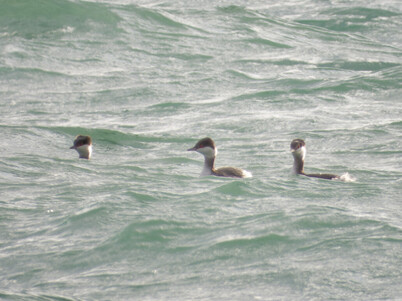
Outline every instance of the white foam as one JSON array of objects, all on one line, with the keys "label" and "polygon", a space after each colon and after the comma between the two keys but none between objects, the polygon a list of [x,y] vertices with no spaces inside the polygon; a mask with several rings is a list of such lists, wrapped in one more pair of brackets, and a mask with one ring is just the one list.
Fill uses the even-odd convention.
[{"label": "white foam", "polygon": [[70,26],[67,26],[61,29],[62,34],[63,33],[70,33],[74,32],[75,28]]},{"label": "white foam", "polygon": [[342,181],[347,182],[355,182],[356,180],[356,178],[355,178],[348,173],[347,172],[343,174],[338,178]]},{"label": "white foam", "polygon": [[248,171],[244,170],[243,171],[243,177],[246,178],[251,178],[252,177],[252,173]]}]

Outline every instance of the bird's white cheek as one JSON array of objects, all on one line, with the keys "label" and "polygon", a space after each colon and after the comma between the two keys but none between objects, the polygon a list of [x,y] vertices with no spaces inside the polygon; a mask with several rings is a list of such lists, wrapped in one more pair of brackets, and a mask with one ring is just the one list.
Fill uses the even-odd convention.
[{"label": "bird's white cheek", "polygon": [[76,148],[77,152],[82,156],[86,157],[86,156],[90,157],[92,153],[92,145],[83,145],[81,146]]},{"label": "bird's white cheek", "polygon": [[201,148],[196,151],[202,154],[206,157],[208,158],[212,158],[216,156],[217,155],[217,151],[215,148],[215,150],[210,147],[203,147],[205,148]]},{"label": "bird's white cheek", "polygon": [[305,146],[304,146],[300,148],[300,152],[303,160],[305,159],[306,154],[306,150]]}]

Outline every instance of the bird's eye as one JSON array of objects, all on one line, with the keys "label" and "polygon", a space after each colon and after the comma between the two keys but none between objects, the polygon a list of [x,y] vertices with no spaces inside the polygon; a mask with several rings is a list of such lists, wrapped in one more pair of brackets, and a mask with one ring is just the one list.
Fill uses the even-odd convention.
[{"label": "bird's eye", "polygon": [[205,145],[201,144],[200,143],[199,148],[203,148],[204,146]]}]

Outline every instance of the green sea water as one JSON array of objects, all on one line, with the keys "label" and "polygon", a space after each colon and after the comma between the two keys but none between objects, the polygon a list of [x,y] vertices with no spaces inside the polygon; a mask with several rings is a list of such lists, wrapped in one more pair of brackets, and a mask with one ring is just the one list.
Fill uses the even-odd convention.
[{"label": "green sea water", "polygon": [[[400,300],[402,296],[402,150],[402,35],[402,9],[399,1],[193,1],[134,1],[0,0],[0,300]],[[253,178],[242,179],[199,177],[203,164],[202,155],[185,151],[206,135],[212,137],[219,148],[216,166],[237,166],[252,172]],[[330,181],[293,175],[289,145],[293,138],[305,139],[307,148],[306,172],[349,173],[353,181]],[[77,153],[69,148],[77,134],[90,135],[94,142],[92,160],[78,159]]]}]

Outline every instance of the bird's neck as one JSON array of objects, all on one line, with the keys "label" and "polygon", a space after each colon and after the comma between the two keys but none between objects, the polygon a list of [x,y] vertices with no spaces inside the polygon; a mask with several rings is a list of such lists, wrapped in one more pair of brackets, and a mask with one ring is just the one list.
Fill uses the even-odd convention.
[{"label": "bird's neck", "polygon": [[294,156],[294,160],[293,169],[296,174],[304,174],[304,161],[302,157],[298,156]]},{"label": "bird's neck", "polygon": [[212,174],[214,169],[215,169],[214,165],[215,157],[204,157],[204,166],[201,175],[210,175]]}]

